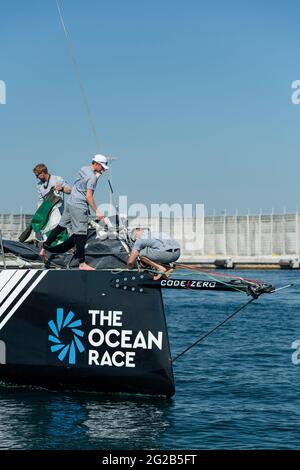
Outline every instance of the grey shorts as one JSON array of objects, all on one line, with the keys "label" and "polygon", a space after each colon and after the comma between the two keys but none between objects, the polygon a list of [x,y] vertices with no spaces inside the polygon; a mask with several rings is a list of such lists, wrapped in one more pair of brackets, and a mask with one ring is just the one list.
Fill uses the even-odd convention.
[{"label": "grey shorts", "polygon": [[60,220],[59,225],[63,227],[67,228],[70,236],[74,234],[79,235],[86,235],[88,228],[88,219],[89,213],[88,209],[79,208],[66,204],[64,212]]},{"label": "grey shorts", "polygon": [[151,260],[160,264],[168,264],[177,261],[180,256],[180,249],[177,250],[173,252],[166,251],[162,251],[157,249],[149,248],[151,247],[147,247],[143,249],[142,249],[139,254],[148,258]]}]

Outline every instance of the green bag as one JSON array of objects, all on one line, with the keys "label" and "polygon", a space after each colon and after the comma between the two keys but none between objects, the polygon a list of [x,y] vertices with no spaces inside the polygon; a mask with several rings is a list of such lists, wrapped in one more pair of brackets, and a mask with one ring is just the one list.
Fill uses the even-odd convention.
[{"label": "green bag", "polygon": [[48,194],[45,197],[43,202],[37,210],[34,215],[32,219],[31,224],[32,228],[36,233],[41,231],[46,225],[48,221],[51,212],[53,208],[57,203],[61,201],[60,197],[55,195],[53,189],[52,188]]},{"label": "green bag", "polygon": [[[31,226],[35,233],[42,231],[48,222],[49,217],[53,208],[57,203],[61,201],[60,197],[54,194],[54,190],[52,188],[45,197],[43,202],[38,209],[34,215],[31,222]],[[61,232],[54,242],[51,243],[51,246],[56,246],[56,245],[65,241],[70,237],[66,228],[63,232]],[[45,235],[48,237],[51,231],[45,233]]]},{"label": "green bag", "polygon": [[[36,233],[40,232],[47,225],[51,212],[53,208],[57,203],[61,201],[61,198],[55,194],[52,188],[44,198],[43,202],[37,210],[33,216],[30,223],[26,228],[22,234],[20,235],[19,240],[24,243],[30,235],[32,230]],[[67,229],[60,233],[56,240],[50,246],[54,246],[67,240],[69,236]],[[51,231],[45,233],[48,238]]]}]

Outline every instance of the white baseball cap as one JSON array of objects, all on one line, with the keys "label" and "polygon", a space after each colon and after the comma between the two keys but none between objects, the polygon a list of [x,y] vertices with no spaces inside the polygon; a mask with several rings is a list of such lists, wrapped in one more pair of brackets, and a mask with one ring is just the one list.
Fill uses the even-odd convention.
[{"label": "white baseball cap", "polygon": [[108,161],[107,157],[101,154],[95,154],[93,158],[93,162],[95,162],[101,164],[105,171],[109,169],[108,162]]}]

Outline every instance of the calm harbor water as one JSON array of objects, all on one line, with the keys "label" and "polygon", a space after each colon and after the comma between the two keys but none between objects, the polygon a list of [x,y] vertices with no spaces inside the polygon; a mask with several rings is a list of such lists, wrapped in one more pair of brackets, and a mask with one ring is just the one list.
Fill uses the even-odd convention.
[{"label": "calm harbor water", "polygon": [[[66,393],[0,385],[0,449],[93,449],[97,450],[130,449],[300,449],[300,366],[292,363],[292,342],[300,338],[300,273],[296,271],[241,271],[242,276],[266,280],[279,286],[293,282],[295,286],[272,295],[266,295],[256,302],[202,343],[175,362],[176,394],[170,402],[160,398],[137,396]],[[218,293],[169,290],[164,293],[166,312],[173,355],[181,351],[248,299],[245,295],[237,293]]]}]

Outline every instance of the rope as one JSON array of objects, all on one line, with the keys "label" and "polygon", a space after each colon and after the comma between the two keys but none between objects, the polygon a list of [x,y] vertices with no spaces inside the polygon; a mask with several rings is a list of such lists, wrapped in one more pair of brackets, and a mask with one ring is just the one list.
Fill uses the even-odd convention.
[{"label": "rope", "polygon": [[224,324],[231,319],[256,299],[253,298],[244,304],[235,311],[212,329],[207,333],[205,334],[192,344],[183,351],[176,356],[172,360],[173,363],[180,357],[208,337],[219,328]]},{"label": "rope", "polygon": [[248,279],[249,278],[244,278],[240,276],[234,276],[223,273],[218,273],[218,274],[213,271],[208,270],[203,268],[195,267],[191,267],[190,265],[186,265],[181,263],[176,263],[176,267],[180,267],[181,268],[200,272],[208,275],[211,274],[216,275],[219,277],[225,277],[227,278],[241,280],[246,281],[255,285],[259,284],[260,283],[256,280]]},{"label": "rope", "polygon": [[66,42],[70,55],[75,75],[79,84],[80,89],[86,110],[88,118],[96,144],[96,148],[100,150],[100,140],[97,132],[96,127],[87,96],[81,75],[78,63],[76,59],[74,49],[65,23],[60,5],[59,0],[55,0],[58,13],[65,37]]},{"label": "rope", "polygon": [[225,286],[230,287],[230,289],[235,290],[239,292],[244,293],[245,291],[236,286],[233,285],[233,284],[222,281],[221,277],[222,277],[244,281],[249,284],[256,286],[260,285],[258,281],[250,280],[246,278],[234,276],[232,276],[225,274],[220,274],[200,268],[190,267],[192,266],[181,264],[177,264],[176,262],[176,268],[179,268],[178,267],[183,269],[202,273],[206,276],[213,280],[222,284]]}]

